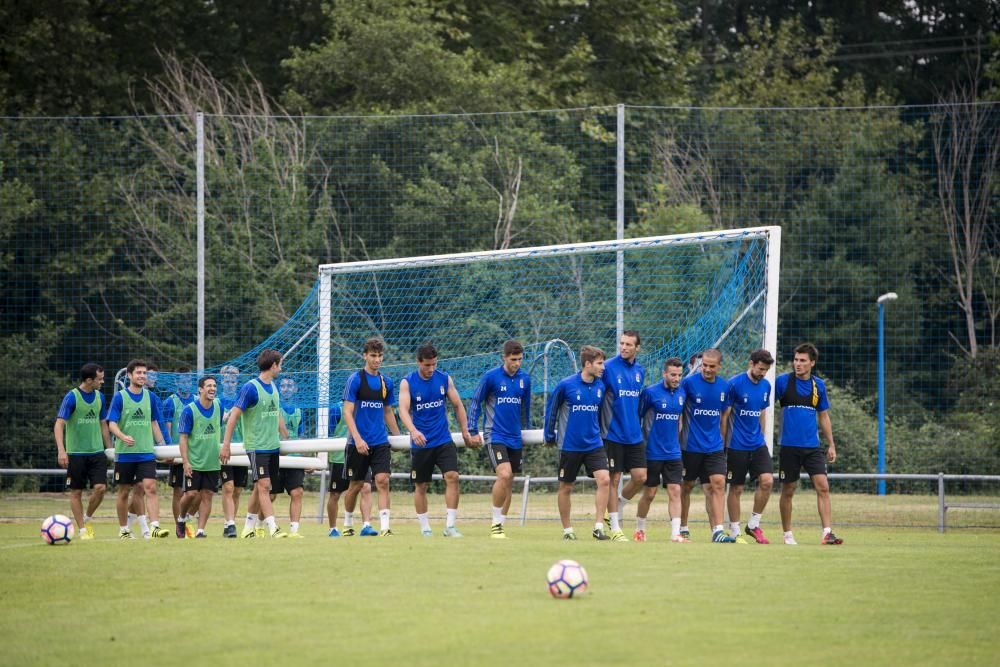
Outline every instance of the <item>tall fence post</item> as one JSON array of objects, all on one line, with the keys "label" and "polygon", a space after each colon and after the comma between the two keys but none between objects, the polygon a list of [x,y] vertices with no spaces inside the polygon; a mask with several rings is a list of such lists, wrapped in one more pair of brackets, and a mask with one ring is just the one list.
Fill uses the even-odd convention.
[{"label": "tall fence post", "polygon": [[196,361],[197,371],[199,376],[203,373],[205,366],[205,276],[206,267],[205,246],[205,168],[204,115],[201,111],[196,116],[196,192],[197,246],[196,258],[197,270],[197,357]]},{"label": "tall fence post", "polygon": [[528,496],[530,483],[530,475],[525,474],[522,495],[522,503],[520,523],[522,527],[525,525],[528,500]]},{"label": "tall fence post", "polygon": [[[617,107],[616,141],[616,239],[620,241],[624,239],[624,231],[625,173],[625,105],[620,103]],[[619,251],[616,255],[616,345],[621,336],[624,329],[624,261],[623,252]]]},{"label": "tall fence post", "polygon": [[944,534],[945,530],[946,503],[945,505],[945,479],[943,471],[938,473],[938,516],[939,532]]}]

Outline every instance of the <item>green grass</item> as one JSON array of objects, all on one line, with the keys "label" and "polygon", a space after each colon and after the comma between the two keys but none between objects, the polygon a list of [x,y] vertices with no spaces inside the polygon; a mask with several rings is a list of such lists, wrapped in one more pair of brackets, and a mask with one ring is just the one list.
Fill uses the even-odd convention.
[{"label": "green grass", "polygon": [[[926,529],[842,528],[843,548],[820,547],[815,526],[798,528],[799,547],[710,544],[704,523],[695,527],[694,544],[669,544],[667,527],[659,517],[646,544],[594,543],[587,535],[590,519],[576,521],[580,542],[563,543],[557,523],[544,520],[509,526],[510,541],[489,540],[487,521],[465,521],[462,541],[438,537],[422,538],[412,521],[394,521],[397,537],[330,540],[314,521],[303,522],[306,540],[222,540],[218,523],[210,524],[211,540],[117,541],[113,522],[97,523],[98,540],[51,548],[39,542],[36,521],[0,524],[0,630],[5,664],[145,663],[240,664],[257,661],[309,664],[507,665],[516,664],[710,664],[750,661],[774,664],[991,664],[998,658],[991,619],[1000,618],[1000,532],[959,530],[942,535]],[[578,559],[590,573],[591,589],[582,599],[551,600],[543,581],[548,565],[561,558]],[[470,516],[486,505],[482,497],[462,498]],[[395,498],[399,515],[412,514],[406,494]],[[801,519],[813,520],[811,499],[803,498]],[[764,523],[771,537],[781,539],[777,525]],[[554,498],[532,499],[540,507]]]}]

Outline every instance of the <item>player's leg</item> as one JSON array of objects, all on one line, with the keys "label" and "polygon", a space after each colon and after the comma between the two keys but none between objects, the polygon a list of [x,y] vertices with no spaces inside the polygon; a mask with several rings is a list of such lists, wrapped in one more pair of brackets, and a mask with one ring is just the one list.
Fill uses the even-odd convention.
[{"label": "player's leg", "polygon": [[460,477],[458,467],[457,448],[451,442],[436,448],[435,462],[443,477],[445,483],[446,523],[444,533],[445,537],[463,537],[456,527],[457,516],[460,497]]},{"label": "player's leg", "polygon": [[273,506],[270,495],[272,488],[272,478],[280,474],[280,469],[277,463],[279,453],[265,454],[257,453],[255,469],[256,477],[254,484],[255,488],[256,501],[260,508],[259,515],[263,520],[271,537],[287,537],[287,534],[280,530],[276,523]]},{"label": "player's leg", "polygon": [[106,483],[101,483],[93,486],[88,502],[87,509],[84,515],[84,520],[85,524],[90,524],[89,518],[93,517],[103,501],[107,487]]},{"label": "player's leg", "polygon": [[353,525],[353,514],[356,504],[357,499],[364,481],[352,479],[349,483],[347,489],[344,493],[344,499],[345,519],[343,534],[346,538],[356,535]]},{"label": "player's leg", "polygon": [[342,495],[347,489],[349,485],[344,475],[344,464],[335,462],[330,464],[327,501],[326,504],[326,511],[328,522],[328,536],[333,538],[340,537],[341,533],[337,527],[338,514],[339,510],[339,501]]},{"label": "player's leg", "polygon": [[836,545],[842,544],[842,540],[835,535],[832,531],[832,511],[830,490],[828,478],[826,474],[815,474],[810,478],[816,492],[817,498],[817,507],[823,529],[821,540],[821,544]]},{"label": "player's leg", "polygon": [[175,530],[179,538],[184,537],[185,529],[184,523],[185,515],[182,511],[181,504],[184,493],[184,480],[183,465],[178,464],[174,464],[169,467],[168,478],[169,476],[169,484],[172,490],[171,505],[172,515],[175,522]]},{"label": "player's leg", "polygon": [[[359,493],[358,508],[361,515],[363,527],[371,528],[372,510],[373,506],[373,488],[374,484],[373,477],[370,470],[366,477]],[[371,529],[371,533],[377,536],[377,531]],[[365,531],[365,536],[367,536],[368,531]],[[376,493],[374,497],[378,497]]]},{"label": "player's leg", "polygon": [[690,532],[688,526],[690,512],[691,494],[697,480],[701,462],[701,454],[685,451],[682,452],[682,478],[681,509],[681,535],[690,539]]},{"label": "player's leg", "polygon": [[[116,491],[116,513],[118,518],[120,529],[120,536],[124,539],[134,538],[129,529],[129,524],[128,517],[132,484],[126,484],[119,480]],[[116,464],[116,468],[115,477],[119,479],[119,464]]]},{"label": "player's leg", "polygon": [[85,525],[82,499],[83,489],[82,488],[78,489],[71,488],[69,492],[69,498],[72,515],[78,526],[81,531],[83,530]]},{"label": "player's leg", "polygon": [[560,481],[557,496],[557,502],[560,518],[564,532],[572,532],[571,519],[570,521],[571,511],[571,498],[573,487],[573,482],[566,482]]},{"label": "player's leg", "polygon": [[561,451],[559,453],[559,461],[557,503],[560,519],[563,529],[564,539],[577,540],[571,524],[571,498],[573,489],[582,461],[581,456],[575,452]]},{"label": "player's leg", "polygon": [[633,535],[634,540],[640,542],[646,542],[646,523],[649,510],[657,492],[661,477],[660,472],[663,462],[661,461],[649,461],[647,474],[643,484],[642,494],[638,503],[636,514],[636,529]]},{"label": "player's leg", "polygon": [[740,526],[741,518],[741,499],[744,488],[744,484],[740,484],[730,483],[728,494],[726,494],[726,508],[728,512],[730,527],[730,533],[734,538],[741,534]]},{"label": "player's leg", "polygon": [[[391,516],[390,478],[391,468],[391,447],[387,444],[371,447],[370,464],[371,471],[374,478],[376,491],[378,495],[379,515],[379,521],[380,525],[379,536],[392,536],[390,525]],[[366,533],[363,527],[362,534]]]},{"label": "player's leg", "polygon": [[784,543],[792,545],[796,544],[792,531],[793,499],[801,471],[801,460],[799,456],[799,448],[787,447],[781,447],[779,454],[779,476],[781,483],[781,494],[779,500],[779,507],[784,535]]},{"label": "player's leg", "polygon": [[[286,491],[289,496],[289,534],[298,535],[300,521],[302,512],[303,496],[304,492],[303,487],[301,484],[289,490],[286,485]],[[298,473],[304,471],[294,471]]]},{"label": "player's leg", "polygon": [[81,539],[87,540],[95,537],[91,519],[103,501],[107,486],[107,459],[103,451],[89,456],[80,457],[85,466],[84,479],[92,486],[86,510],[83,515],[83,524],[81,534]]},{"label": "player's leg", "polygon": [[222,505],[224,517],[224,527],[223,536],[227,538],[236,537],[235,523],[236,513],[236,485],[232,475],[233,467],[227,466],[223,466],[221,470],[220,475],[222,482]]},{"label": "player's leg", "polygon": [[167,538],[170,532],[160,527],[160,513],[157,484],[155,462],[149,461],[138,464],[137,469],[137,474],[140,478],[144,495],[146,508],[150,519],[149,530],[151,538]]},{"label": "player's leg", "polygon": [[[610,473],[605,469],[603,470],[594,470],[593,472],[596,485],[595,498],[595,516],[600,518],[600,512],[602,508],[608,507],[609,497],[612,495],[611,490]],[[594,537],[600,540],[611,539],[604,532],[603,522],[597,521],[595,524]]]},{"label": "player's leg", "polygon": [[707,482],[702,484],[702,488],[707,498],[707,513],[710,525],[714,533],[723,529],[724,506],[725,492],[725,475],[717,474],[712,475],[708,475]]},{"label": "player's leg", "polygon": [[681,506],[682,485],[679,481],[676,483],[669,482],[666,486],[668,497],[668,512],[671,518],[671,541],[676,542],[689,542],[690,538],[681,534],[681,520],[680,516]]},{"label": "player's leg", "polygon": [[[140,481],[133,476],[135,482],[132,486],[131,496],[129,502],[129,523],[133,532],[135,532],[135,527],[138,526],[138,533],[144,537],[149,533],[149,529],[146,505],[145,502],[145,492]],[[134,467],[138,464],[128,464]]]},{"label": "player's leg", "polygon": [[491,498],[491,538],[500,539],[506,539],[504,524],[510,505],[512,495],[513,471],[512,461],[506,460],[496,464],[494,468],[496,479],[493,486]]},{"label": "player's leg", "polygon": [[208,519],[211,514],[213,500],[215,492],[212,488],[202,488],[199,492],[200,496],[198,506],[198,526],[195,538],[204,538],[206,534],[205,531]]},{"label": "player's leg", "polygon": [[623,461],[623,446],[616,442],[605,440],[603,449],[608,465],[610,489],[608,508],[603,512],[605,528],[610,532],[620,531],[620,522],[618,488],[621,481],[622,473],[625,468]]}]

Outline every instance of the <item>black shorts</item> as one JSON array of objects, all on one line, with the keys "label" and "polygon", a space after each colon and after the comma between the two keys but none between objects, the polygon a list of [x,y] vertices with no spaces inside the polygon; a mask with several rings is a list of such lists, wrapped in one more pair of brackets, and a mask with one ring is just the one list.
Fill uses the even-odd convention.
[{"label": "black shorts", "polygon": [[82,490],[86,488],[89,481],[91,487],[107,484],[108,460],[104,452],[89,454],[72,454],[68,456],[68,463],[66,481],[66,487],[73,490]]},{"label": "black shorts", "polygon": [[169,475],[168,475],[170,487],[177,489],[186,488],[183,468],[183,464],[174,464],[169,467]]},{"label": "black shorts", "polygon": [[271,479],[272,486],[271,493],[274,494],[286,493],[290,494],[293,490],[303,488],[304,484],[305,473],[305,469],[292,469],[281,469],[278,476]]},{"label": "black shorts", "polygon": [[147,479],[156,479],[156,466],[155,461],[141,461],[139,462],[116,462],[114,470],[114,480],[116,484],[132,485],[139,481]]},{"label": "black shorts", "polygon": [[588,476],[593,477],[596,470],[608,470],[608,463],[607,456],[603,447],[599,447],[585,452],[569,451],[560,451],[559,468],[559,474],[558,478],[560,482],[572,483],[576,481],[581,465],[585,467]]},{"label": "black shorts", "polygon": [[[349,481],[346,475],[345,463],[331,463],[329,471],[330,480],[328,486],[328,491],[332,493],[341,493],[346,491],[349,485]],[[364,481],[370,485],[372,482],[372,477],[370,469]]]},{"label": "black shorts", "polygon": [[797,482],[803,469],[810,476],[827,474],[826,459],[825,452],[818,447],[812,448],[781,446],[779,453],[779,477],[782,482]]},{"label": "black shorts", "polygon": [[662,485],[665,489],[668,484],[680,485],[683,479],[684,466],[681,459],[667,461],[661,460],[649,460],[647,463],[647,477],[645,482],[645,486],[650,487],[657,487],[662,481]]},{"label": "black shorts", "polygon": [[458,472],[457,447],[452,443],[447,443],[442,445],[433,447],[411,448],[411,469],[410,476],[412,481],[416,483],[426,483],[431,481],[434,467],[437,466],[442,474],[449,472]]},{"label": "black shorts", "polygon": [[745,485],[748,472],[751,482],[757,479],[763,474],[773,474],[773,465],[770,453],[767,446],[762,446],[752,451],[739,450],[731,449],[727,450],[727,462],[728,470],[727,481],[734,485]]},{"label": "black shorts", "polygon": [[204,471],[192,470],[192,476],[185,478],[185,492],[193,492],[205,490],[217,492],[219,488],[220,471]]},{"label": "black shorts", "polygon": [[246,488],[250,470],[243,466],[222,466],[220,473],[221,481],[223,485],[232,482],[236,488]]},{"label": "black shorts", "polygon": [[627,472],[637,468],[646,468],[646,462],[645,447],[640,443],[631,445],[605,440],[604,446],[608,462],[608,469],[613,474]]},{"label": "black shorts", "polygon": [[522,448],[512,448],[503,444],[490,442],[486,444],[485,449],[494,470],[501,464],[508,463],[511,465],[512,472],[516,474],[522,472]]},{"label": "black shorts", "polygon": [[716,452],[708,453],[702,453],[683,451],[682,458],[684,469],[683,481],[692,481],[698,478],[702,484],[710,483],[710,476],[715,475],[725,476],[727,472],[726,451],[722,449]]},{"label": "black shorts", "polygon": [[356,481],[370,478],[369,474],[391,473],[391,448],[387,442],[377,445],[369,445],[369,455],[360,454],[353,443],[349,443],[345,451],[345,472],[349,481]]},{"label": "black shorts", "polygon": [[250,476],[254,483],[261,479],[268,478],[272,480],[272,485],[277,482],[280,472],[280,456],[278,452],[271,453],[255,451],[251,451],[246,453],[250,460],[249,472]]}]

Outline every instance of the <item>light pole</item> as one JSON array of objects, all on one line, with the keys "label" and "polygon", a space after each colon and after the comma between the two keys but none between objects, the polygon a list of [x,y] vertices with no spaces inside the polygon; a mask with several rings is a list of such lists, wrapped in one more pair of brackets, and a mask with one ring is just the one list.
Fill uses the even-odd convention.
[{"label": "light pole", "polygon": [[[878,312],[878,453],[877,470],[878,474],[885,474],[885,387],[884,370],[885,366],[884,355],[884,304],[897,299],[898,295],[893,291],[879,296],[877,300]],[[878,479],[878,495],[882,496],[886,495],[886,484],[884,479]]]}]

